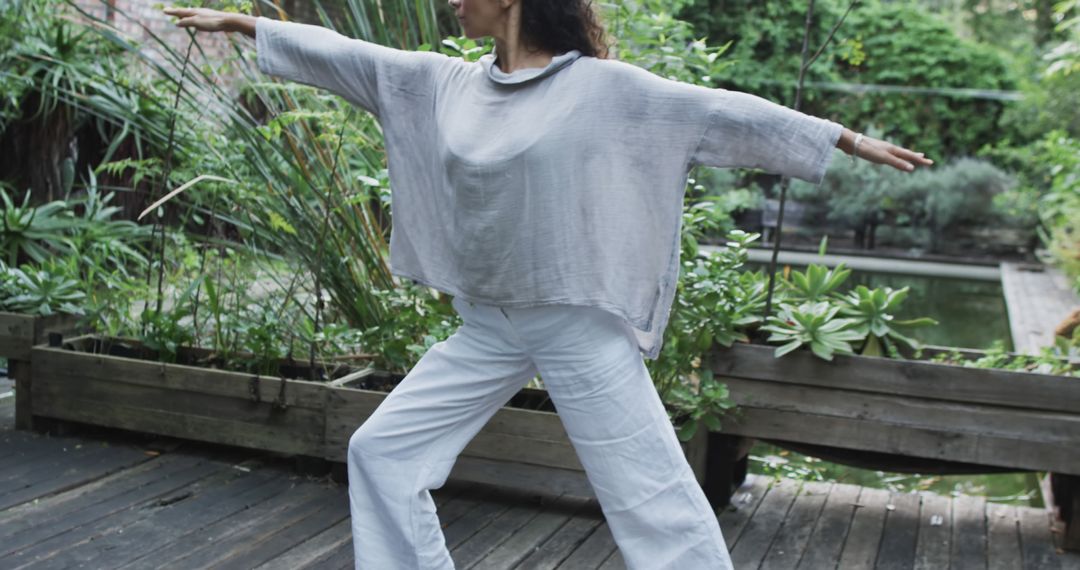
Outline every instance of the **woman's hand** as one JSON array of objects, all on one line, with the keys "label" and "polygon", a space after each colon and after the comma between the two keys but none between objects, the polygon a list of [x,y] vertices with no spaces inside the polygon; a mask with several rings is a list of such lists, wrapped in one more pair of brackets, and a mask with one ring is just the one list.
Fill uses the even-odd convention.
[{"label": "woman's hand", "polygon": [[193,28],[198,31],[219,32],[240,32],[255,38],[255,18],[251,16],[202,8],[166,8],[163,13],[180,18],[176,23],[179,27]]},{"label": "woman's hand", "polygon": [[858,134],[848,129],[845,129],[837,146],[847,153],[874,163],[888,165],[900,170],[908,172],[912,171],[918,166],[929,166],[933,164],[933,160],[926,158],[924,153],[916,152],[882,140],[863,135],[856,149],[855,144]]}]

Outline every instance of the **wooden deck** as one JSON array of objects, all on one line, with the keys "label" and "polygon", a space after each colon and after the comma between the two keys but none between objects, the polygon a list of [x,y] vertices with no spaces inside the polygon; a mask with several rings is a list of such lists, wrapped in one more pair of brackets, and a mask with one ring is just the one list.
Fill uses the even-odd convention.
[{"label": "wooden deck", "polygon": [[[103,430],[72,437],[52,437],[12,430],[13,398],[0,398],[0,568],[187,568],[332,569],[353,567],[346,487],[329,480],[296,475],[289,460],[271,455]],[[780,482],[757,476],[735,494],[732,507],[719,514],[736,569],[769,568],[896,568],[1080,569],[1080,555],[1058,553],[1049,517],[1044,510],[991,504],[970,496],[901,495],[843,484]],[[506,490],[450,483],[434,493],[450,551],[459,569],[558,568],[573,570],[624,567],[596,501],[565,497],[539,497]]]},{"label": "wooden deck", "polygon": [[1054,329],[1073,310],[1080,307],[1080,300],[1073,291],[1066,276],[1055,268],[1029,264],[1001,263],[1001,276],[1015,352],[1035,354],[1043,347],[1054,345]]}]

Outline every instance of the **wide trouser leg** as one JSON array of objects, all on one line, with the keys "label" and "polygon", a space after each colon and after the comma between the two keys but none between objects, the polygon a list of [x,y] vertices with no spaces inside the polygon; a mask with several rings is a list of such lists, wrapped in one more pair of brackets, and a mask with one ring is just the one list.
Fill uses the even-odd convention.
[{"label": "wide trouser leg", "polygon": [[621,318],[595,307],[564,306],[508,309],[504,312],[521,345],[527,348],[590,480],[614,538],[629,570],[686,569],[730,570],[731,562],[718,521],[681,449],[677,436],[647,371],[631,329]]},{"label": "wide trouser leg", "polygon": [[356,569],[363,570],[442,570],[454,568],[429,490],[442,487],[459,454],[492,415],[537,374],[535,367],[519,347],[508,341],[504,323],[493,318],[500,310],[488,306],[461,307],[468,304],[455,300],[454,305],[466,323],[446,340],[433,345],[350,439],[347,458],[351,517]]}]

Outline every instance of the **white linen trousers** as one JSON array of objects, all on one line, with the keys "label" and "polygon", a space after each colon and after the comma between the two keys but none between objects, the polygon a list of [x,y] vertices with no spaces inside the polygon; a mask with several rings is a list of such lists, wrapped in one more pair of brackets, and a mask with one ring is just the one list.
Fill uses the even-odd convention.
[{"label": "white linen trousers", "polygon": [[591,483],[618,548],[630,570],[686,569],[703,570],[731,569],[731,563],[718,521],[682,452],[674,430],[649,375],[631,328],[620,317],[599,308],[563,304],[520,308],[506,308],[454,299],[452,304],[465,323],[447,339],[433,345],[350,439],[347,459],[355,567],[359,570],[445,570],[454,568],[429,490],[443,486],[460,452],[497,411],[539,372]]}]

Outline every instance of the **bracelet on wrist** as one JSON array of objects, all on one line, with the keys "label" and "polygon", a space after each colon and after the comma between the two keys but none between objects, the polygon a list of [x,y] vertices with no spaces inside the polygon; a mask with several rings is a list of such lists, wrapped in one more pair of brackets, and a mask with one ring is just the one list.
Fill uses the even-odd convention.
[{"label": "bracelet on wrist", "polygon": [[853,143],[851,157],[850,157],[853,165],[857,156],[859,146],[865,136],[861,133],[858,133],[855,138]]}]

